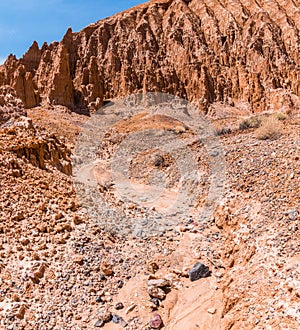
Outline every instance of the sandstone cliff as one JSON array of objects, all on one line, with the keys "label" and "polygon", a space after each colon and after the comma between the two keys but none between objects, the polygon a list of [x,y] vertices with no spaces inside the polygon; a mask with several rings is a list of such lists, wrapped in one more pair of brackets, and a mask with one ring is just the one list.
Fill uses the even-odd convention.
[{"label": "sandstone cliff", "polygon": [[21,60],[11,55],[0,69],[0,85],[11,85],[28,109],[43,102],[65,105],[71,108],[98,108],[103,100],[141,91],[156,91],[172,93],[196,102],[206,111],[213,102],[223,102],[229,104],[244,104],[254,111],[294,107],[300,92],[300,63],[299,50],[300,6],[294,0],[271,0],[267,2],[260,0],[158,0],[152,1],[88,26],[79,33],[74,33],[69,29],[61,42],[55,42],[49,45],[45,43],[40,49],[35,41]]},{"label": "sandstone cliff", "polygon": [[22,101],[17,96],[14,89],[12,87],[8,86],[1,86],[0,89],[0,126],[11,120],[15,119],[21,116],[25,116],[26,114]]}]

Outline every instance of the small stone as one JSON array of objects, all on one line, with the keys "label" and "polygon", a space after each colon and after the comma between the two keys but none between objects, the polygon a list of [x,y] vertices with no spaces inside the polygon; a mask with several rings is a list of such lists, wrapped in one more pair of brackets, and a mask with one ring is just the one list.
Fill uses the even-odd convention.
[{"label": "small stone", "polygon": [[20,299],[18,295],[16,294],[15,293],[12,297],[12,300],[15,302],[20,302]]},{"label": "small stone", "polygon": [[99,319],[94,325],[94,327],[103,327],[105,324],[106,323],[110,322],[112,320],[112,316],[110,312],[104,312],[99,318]]},{"label": "small stone", "polygon": [[177,275],[182,276],[183,276],[183,272],[181,270],[174,268],[170,270],[172,271],[172,272]]},{"label": "small stone", "polygon": [[24,305],[23,305],[21,306],[20,306],[16,314],[16,317],[20,319],[23,319],[26,311],[26,309]]},{"label": "small stone", "polygon": [[119,280],[117,284],[118,289],[119,288],[122,288],[124,286],[124,282],[121,280]]},{"label": "small stone", "polygon": [[112,314],[109,312],[105,312],[102,317],[102,319],[106,322],[107,322],[111,321],[112,317]]},{"label": "small stone", "polygon": [[220,154],[219,153],[217,150],[213,150],[210,154],[211,155],[209,156],[216,157]]},{"label": "small stone", "polygon": [[147,285],[150,287],[152,286],[156,287],[160,287],[161,288],[166,287],[171,285],[169,280],[165,279],[152,279],[147,281]]},{"label": "small stone", "polygon": [[115,307],[116,310],[120,310],[124,308],[124,306],[122,302],[120,302],[116,304]]},{"label": "small stone", "polygon": [[63,230],[63,226],[59,224],[59,226],[58,224],[55,228],[55,232],[57,233],[61,233]]},{"label": "small stone", "polygon": [[164,163],[164,157],[161,155],[157,154],[153,156],[153,165],[157,167],[162,166]]},{"label": "small stone", "polygon": [[180,226],[179,229],[180,232],[186,232],[187,230],[187,228],[183,226]]},{"label": "small stone", "polygon": [[185,267],[182,269],[181,276],[185,277],[189,277],[188,271],[189,273],[189,268],[187,267]]},{"label": "small stone", "polygon": [[200,280],[198,279],[209,277],[211,274],[211,272],[208,267],[203,264],[199,262],[198,261],[188,273],[190,280],[193,281]]},{"label": "small stone", "polygon": [[55,216],[54,214],[54,219],[57,220],[61,219],[62,217],[63,219],[63,215],[62,212],[57,213]]},{"label": "small stone", "polygon": [[46,269],[46,265],[42,263],[32,268],[30,272],[29,271],[28,276],[34,283],[38,284],[40,280],[44,275],[45,269]]},{"label": "small stone", "polygon": [[157,311],[158,307],[159,306],[156,306],[153,302],[152,303],[150,299],[149,302],[147,306],[148,308],[151,312],[156,311]]},{"label": "small stone", "polygon": [[159,307],[160,303],[160,300],[156,298],[151,298],[150,301],[151,302],[154,304],[155,304],[155,306]]},{"label": "small stone", "polygon": [[298,211],[297,209],[293,209],[293,210],[288,211],[288,216],[290,220],[296,220],[298,216]]},{"label": "small stone", "polygon": [[206,311],[210,314],[215,314],[216,312],[216,308],[211,308]]},{"label": "small stone", "polygon": [[29,240],[28,238],[24,237],[23,236],[20,240],[20,243],[25,246],[26,245],[28,245],[30,241]]},{"label": "small stone", "polygon": [[73,262],[77,264],[82,265],[83,263],[83,256],[79,255],[78,255],[74,257]]},{"label": "small stone", "polygon": [[109,276],[113,275],[113,270],[112,265],[105,261],[104,260],[101,264],[101,270],[105,276]]},{"label": "small stone", "polygon": [[34,252],[32,256],[33,260],[37,260],[36,261],[40,260],[40,258],[37,252]]},{"label": "small stone", "polygon": [[76,215],[73,216],[73,221],[75,225],[78,225],[84,222],[82,218],[80,216]]},{"label": "small stone", "polygon": [[148,287],[148,293],[151,297],[160,299],[161,300],[165,299],[166,295],[166,294],[161,288],[157,287]]},{"label": "small stone", "polygon": [[98,320],[94,325],[94,327],[98,328],[97,327],[99,328],[104,326],[105,324],[106,323],[102,320]]},{"label": "small stone", "polygon": [[17,245],[16,248],[17,251],[22,251],[23,249],[22,245]]},{"label": "small stone", "polygon": [[25,219],[25,217],[23,213],[21,212],[17,212],[17,213],[13,218],[13,220],[21,220]]},{"label": "small stone", "polygon": [[156,272],[159,268],[159,267],[156,262],[152,261],[148,263],[148,271],[152,273],[153,274],[157,273]]},{"label": "small stone", "polygon": [[118,315],[113,315],[112,318],[112,322],[116,324],[120,324],[122,327],[126,327],[127,325],[127,324],[124,320],[123,318]]},{"label": "small stone", "polygon": [[112,318],[112,322],[116,324],[119,324],[120,320],[120,317],[117,315],[113,315]]},{"label": "small stone", "polygon": [[87,323],[91,322],[90,321],[90,319],[88,315],[84,315],[82,318],[82,322]]},{"label": "small stone", "polygon": [[152,329],[161,329],[163,325],[163,321],[161,317],[158,313],[154,313],[153,316],[150,321],[149,324]]},{"label": "small stone", "polygon": [[47,226],[43,223],[41,223],[37,225],[38,230],[43,233],[47,232]]}]

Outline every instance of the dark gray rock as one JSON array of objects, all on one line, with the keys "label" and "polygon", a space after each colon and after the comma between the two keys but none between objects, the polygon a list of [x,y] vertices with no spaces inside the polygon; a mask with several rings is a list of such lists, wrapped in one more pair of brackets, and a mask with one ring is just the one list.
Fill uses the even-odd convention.
[{"label": "dark gray rock", "polygon": [[211,274],[211,270],[210,272],[209,267],[206,266],[200,262],[197,262],[193,267],[188,273],[190,280],[193,281],[200,280],[198,279],[209,277]]},{"label": "dark gray rock", "polygon": [[127,326],[127,322],[121,317],[118,315],[113,315],[112,318],[112,322],[116,324],[118,324],[123,327],[126,327]]},{"label": "dark gray rock", "polygon": [[94,327],[99,328],[103,327],[105,324],[104,320],[98,320],[94,325]]}]

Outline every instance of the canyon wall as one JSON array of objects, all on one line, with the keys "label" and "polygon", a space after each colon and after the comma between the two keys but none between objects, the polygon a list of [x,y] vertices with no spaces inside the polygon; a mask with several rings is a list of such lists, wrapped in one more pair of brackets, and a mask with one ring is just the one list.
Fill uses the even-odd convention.
[{"label": "canyon wall", "polygon": [[61,41],[39,46],[35,41],[26,54],[19,60],[12,54],[0,68],[0,86],[9,85],[15,89],[18,96],[28,109],[44,102],[63,105],[72,109],[81,108],[98,109],[104,100],[144,91],[166,92],[183,97],[198,104],[203,111],[207,111],[211,103],[220,102],[231,105],[243,104],[253,111],[289,109],[296,105],[300,91],[300,57],[299,47],[300,5],[294,0],[217,0],[163,0],[149,2],[93,24],[76,33],[69,29]]}]

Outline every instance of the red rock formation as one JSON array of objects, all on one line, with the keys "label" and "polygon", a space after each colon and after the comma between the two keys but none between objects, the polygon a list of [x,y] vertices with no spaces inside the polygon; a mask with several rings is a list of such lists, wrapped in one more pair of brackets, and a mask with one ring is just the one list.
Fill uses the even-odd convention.
[{"label": "red rock formation", "polygon": [[13,119],[26,115],[22,102],[17,96],[14,89],[12,87],[8,86],[1,86],[0,89],[0,126],[5,123],[11,119]]},{"label": "red rock formation", "polygon": [[[156,0],[136,7],[91,25],[76,34],[70,28],[60,43],[44,44],[40,50],[35,42],[20,61],[11,55],[0,70],[0,85],[9,84],[15,88],[26,107],[34,107],[40,100],[72,107],[85,107],[97,108],[103,99],[108,99],[142,91],[154,91],[167,92],[184,97],[197,103],[206,111],[212,102],[222,102],[230,104],[243,102],[255,112],[270,108],[293,107],[294,103],[286,104],[285,99],[296,99],[300,92],[299,21],[299,5],[293,0],[271,0],[267,2],[260,0],[221,1],[217,0]],[[274,105],[273,98],[274,90],[280,91],[281,98]]]},{"label": "red rock formation", "polygon": [[3,127],[1,130],[1,134],[2,140],[0,145],[2,152],[8,152],[14,154],[19,158],[27,159],[31,164],[41,169],[51,169],[55,168],[63,173],[70,175],[71,173],[71,169],[70,150],[53,134],[48,133],[36,127],[34,127],[31,119],[27,117],[23,117],[7,127]]}]

